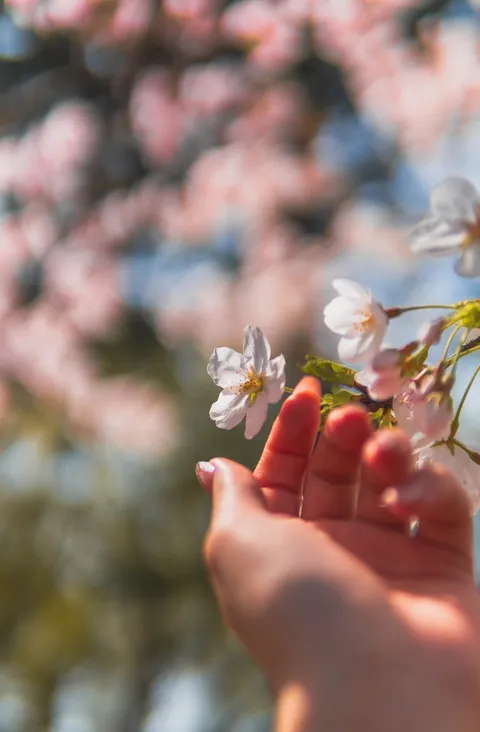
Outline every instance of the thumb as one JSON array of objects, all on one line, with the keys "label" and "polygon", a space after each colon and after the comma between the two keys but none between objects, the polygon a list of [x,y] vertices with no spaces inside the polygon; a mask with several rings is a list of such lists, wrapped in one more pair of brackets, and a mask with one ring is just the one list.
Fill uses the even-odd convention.
[{"label": "thumb", "polygon": [[266,504],[259,483],[250,470],[240,464],[224,458],[215,458],[210,461],[215,467],[212,486],[213,504],[212,526],[223,525],[233,525],[246,517],[266,511]]},{"label": "thumb", "polygon": [[248,564],[246,557],[251,554],[252,545],[256,544],[260,532],[255,518],[263,516],[266,512],[266,505],[258,482],[247,468],[224,458],[210,461],[215,467],[212,487],[213,507],[211,522],[204,544],[204,558],[219,597],[235,595],[234,588],[244,586],[245,568]]}]

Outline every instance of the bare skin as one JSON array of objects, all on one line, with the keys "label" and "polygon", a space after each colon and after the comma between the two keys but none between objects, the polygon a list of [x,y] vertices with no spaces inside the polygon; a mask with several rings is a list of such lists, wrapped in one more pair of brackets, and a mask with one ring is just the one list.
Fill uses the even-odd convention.
[{"label": "bare skin", "polygon": [[[277,699],[277,732],[349,731],[372,732],[478,732],[480,728],[480,598],[475,587],[473,568],[473,529],[467,497],[454,478],[442,468],[413,471],[411,448],[406,436],[398,430],[372,434],[366,413],[353,405],[334,411],[316,445],[320,397],[318,381],[306,377],[282,407],[253,476],[245,467],[224,459],[214,459],[215,472],[200,471],[199,480],[213,495],[212,521],[205,545],[205,558],[224,618],[266,673]],[[410,516],[418,516],[421,526],[415,539],[407,535],[406,526]]]}]

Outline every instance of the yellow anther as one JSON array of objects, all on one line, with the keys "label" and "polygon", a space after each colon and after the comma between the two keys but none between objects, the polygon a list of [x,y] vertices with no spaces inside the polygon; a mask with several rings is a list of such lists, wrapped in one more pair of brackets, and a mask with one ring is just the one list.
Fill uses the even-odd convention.
[{"label": "yellow anther", "polygon": [[357,332],[361,334],[365,333],[371,326],[374,321],[374,316],[370,310],[365,310],[357,314],[354,324],[354,327]]}]

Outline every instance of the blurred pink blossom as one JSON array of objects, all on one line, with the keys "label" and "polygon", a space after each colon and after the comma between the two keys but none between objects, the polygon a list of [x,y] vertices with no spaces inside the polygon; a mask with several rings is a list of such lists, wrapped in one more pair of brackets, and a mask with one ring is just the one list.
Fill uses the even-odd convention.
[{"label": "blurred pink blossom", "polygon": [[154,162],[166,164],[172,162],[180,146],[182,131],[182,114],[180,106],[173,97],[170,86],[171,82],[168,73],[165,69],[157,68],[146,71],[139,77],[133,90],[130,102],[130,115],[133,133],[137,135],[140,144],[147,156],[151,158]]},{"label": "blurred pink blossom", "polygon": [[54,308],[62,312],[64,318],[85,336],[107,338],[113,334],[113,330],[123,310],[118,266],[110,259],[96,257],[93,253],[86,251],[59,249],[49,257],[45,271],[45,296]]},{"label": "blurred pink blossom", "polygon": [[146,384],[126,377],[99,381],[91,394],[89,399],[90,412],[88,416],[88,426],[92,429],[95,439],[128,452],[138,453],[151,458],[165,457],[177,446],[179,437],[179,423],[177,414],[172,400]]}]

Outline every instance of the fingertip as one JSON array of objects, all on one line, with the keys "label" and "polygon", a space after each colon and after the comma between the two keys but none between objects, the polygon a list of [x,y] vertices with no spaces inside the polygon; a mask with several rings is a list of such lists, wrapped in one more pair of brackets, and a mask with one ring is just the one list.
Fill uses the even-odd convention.
[{"label": "fingertip", "polygon": [[293,392],[284,403],[281,411],[288,414],[302,410],[309,409],[317,411],[320,407],[321,395],[321,386],[319,380],[311,376],[306,376],[298,383]]},{"label": "fingertip", "polygon": [[375,475],[377,479],[373,481],[381,484],[394,483],[401,483],[407,479],[413,469],[413,459],[411,443],[403,431],[398,429],[387,429],[379,431],[372,436],[365,445],[363,453],[363,464],[371,475]]},{"label": "fingertip", "polygon": [[321,384],[319,380],[315,377],[310,375],[305,375],[300,381],[295,388],[292,396],[302,394],[306,392],[311,394],[317,397],[321,397]]},{"label": "fingertip", "polygon": [[311,376],[307,376],[301,380],[291,395],[283,404],[277,419],[274,423],[270,437],[267,443],[267,450],[280,451],[292,448],[302,451],[303,447],[299,447],[297,443],[308,442],[307,453],[311,451],[311,443],[317,433],[320,422],[320,412],[321,388],[318,380]]},{"label": "fingertip", "polygon": [[248,468],[234,461],[224,458],[214,458],[210,460],[214,468],[212,487],[214,513],[222,505],[222,513],[234,512],[238,514],[241,508],[257,506],[265,507],[264,499],[258,481]]},{"label": "fingertip", "polygon": [[203,489],[207,492],[211,494],[213,486],[213,481],[215,470],[216,468],[214,464],[208,461],[198,461],[195,467],[195,471],[197,479]]},{"label": "fingertip", "polygon": [[324,428],[324,432],[329,442],[350,452],[354,452],[362,448],[372,434],[372,428],[366,410],[360,405],[350,404],[332,410],[328,417]]},{"label": "fingertip", "polygon": [[222,457],[215,457],[208,462],[213,466],[212,477],[212,485],[219,485],[230,479],[244,479],[251,480],[251,472],[244,466],[232,460]]}]

